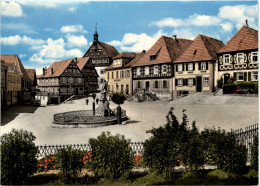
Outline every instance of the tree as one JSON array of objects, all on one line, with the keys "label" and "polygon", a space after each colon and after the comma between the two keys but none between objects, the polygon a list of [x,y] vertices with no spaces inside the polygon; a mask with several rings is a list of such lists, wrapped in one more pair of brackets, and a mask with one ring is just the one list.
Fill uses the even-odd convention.
[{"label": "tree", "polygon": [[115,92],[117,93],[113,93],[112,96],[112,101],[116,104],[118,104],[117,108],[117,112],[118,122],[120,124],[122,124],[121,111],[120,103],[121,104],[123,104],[126,98],[123,93],[121,93]]},{"label": "tree", "polygon": [[23,130],[12,129],[11,133],[3,134],[1,137],[1,182],[3,185],[26,184],[29,178],[33,173],[37,171],[37,160],[36,155],[38,150],[33,141],[37,138],[30,132]]}]

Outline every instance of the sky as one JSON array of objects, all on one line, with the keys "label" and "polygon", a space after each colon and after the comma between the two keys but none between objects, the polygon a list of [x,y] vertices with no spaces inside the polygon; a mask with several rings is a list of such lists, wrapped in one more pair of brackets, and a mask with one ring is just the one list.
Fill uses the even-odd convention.
[{"label": "sky", "polygon": [[21,60],[25,68],[35,68],[38,75],[41,74],[42,68],[56,61],[75,58],[76,57],[82,57],[92,43],[96,25],[99,36],[99,40],[114,46],[120,52],[139,52],[149,49],[161,35],[170,36],[175,35],[179,38],[193,39],[199,34],[206,35],[221,40],[225,44],[245,23],[246,18],[250,27],[258,30],[258,1],[150,1],[113,1],[55,0],[49,1],[39,0],[35,1],[23,0],[19,1],[0,1],[1,27],[1,54],[17,54]]}]

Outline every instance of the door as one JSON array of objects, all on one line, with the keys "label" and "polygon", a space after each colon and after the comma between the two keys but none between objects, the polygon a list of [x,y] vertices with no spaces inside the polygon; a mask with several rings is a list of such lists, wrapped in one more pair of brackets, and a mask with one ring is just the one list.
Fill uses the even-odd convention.
[{"label": "door", "polygon": [[227,84],[229,79],[230,79],[230,74],[224,74],[224,84]]},{"label": "door", "polygon": [[146,81],[145,87],[145,91],[148,92],[149,92],[149,81]]},{"label": "door", "polygon": [[198,76],[200,77],[196,77],[197,80],[196,89],[197,92],[201,92],[202,90],[202,77]]}]

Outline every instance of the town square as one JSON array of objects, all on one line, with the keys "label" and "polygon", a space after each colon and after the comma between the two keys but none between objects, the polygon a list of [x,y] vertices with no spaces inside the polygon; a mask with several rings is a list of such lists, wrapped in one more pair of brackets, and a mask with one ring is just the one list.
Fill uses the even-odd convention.
[{"label": "town square", "polygon": [[7,185],[20,184],[78,184],[107,185],[114,184],[147,185],[160,184],[164,185],[229,184],[258,184],[258,126],[259,116],[258,83],[258,2],[254,1],[140,1],[57,1],[41,0],[37,2],[23,0],[18,2],[14,1],[1,1],[1,84],[1,184]]}]

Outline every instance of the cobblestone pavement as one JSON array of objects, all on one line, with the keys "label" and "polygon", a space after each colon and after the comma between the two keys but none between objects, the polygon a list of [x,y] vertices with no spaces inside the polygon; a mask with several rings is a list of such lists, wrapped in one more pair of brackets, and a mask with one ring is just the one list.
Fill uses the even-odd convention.
[{"label": "cobblestone pavement", "polygon": [[[15,117],[8,120],[8,116],[11,115],[8,110],[4,112],[6,120],[4,121],[11,121],[0,128],[2,133],[8,132],[13,128],[22,128],[33,132],[36,137],[36,144],[39,145],[71,144],[84,143],[88,143],[88,139],[100,135],[102,131],[109,131],[113,134],[119,133],[134,141],[143,141],[151,136],[145,131],[163,125],[166,121],[165,117],[172,106],[174,107],[174,112],[180,121],[182,114],[182,110],[186,108],[186,113],[190,122],[195,121],[199,129],[214,127],[220,127],[226,130],[244,128],[244,127],[258,122],[258,97],[223,96],[216,96],[200,94],[195,94],[168,102],[159,101],[139,103],[126,101],[121,107],[126,110],[127,114],[130,119],[121,125],[114,125],[102,127],[90,128],[52,128],[53,115],[57,113],[76,110],[92,109],[92,98],[87,106],[85,103],[85,99],[77,100],[72,103],[69,103],[44,107],[40,107],[30,112],[18,112]],[[111,103],[110,108],[116,108],[115,104]]]}]

